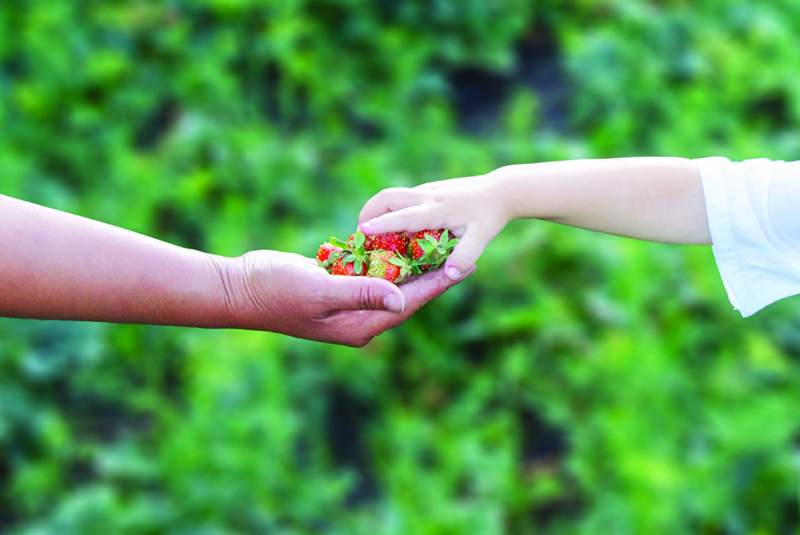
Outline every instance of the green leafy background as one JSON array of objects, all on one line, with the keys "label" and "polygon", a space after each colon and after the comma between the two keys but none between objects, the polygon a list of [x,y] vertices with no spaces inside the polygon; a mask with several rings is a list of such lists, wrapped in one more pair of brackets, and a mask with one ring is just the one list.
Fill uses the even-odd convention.
[{"label": "green leafy background", "polygon": [[[14,535],[173,534],[672,534],[755,535],[800,533],[798,442],[800,435],[800,317],[797,300],[786,300],[744,321],[729,305],[709,248],[642,243],[534,221],[516,221],[489,246],[475,275],[363,349],[349,349],[255,332],[9,320],[0,320],[0,531]],[[800,152],[800,3],[793,0],[738,1],[304,0],[14,1],[0,2],[0,188],[2,193],[131,229],[177,244],[228,256],[263,247],[312,255],[324,237],[350,234],[362,203],[382,188],[485,173],[506,164],[577,158],[655,155],[798,160]]]}]

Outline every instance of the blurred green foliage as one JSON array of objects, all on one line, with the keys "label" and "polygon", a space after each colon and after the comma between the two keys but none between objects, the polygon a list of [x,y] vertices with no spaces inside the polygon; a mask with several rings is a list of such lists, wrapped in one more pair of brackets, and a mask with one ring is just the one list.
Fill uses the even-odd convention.
[{"label": "blurred green foliage", "polygon": [[[730,309],[709,248],[646,244],[538,222],[515,222],[488,248],[476,275],[360,351],[262,333],[8,320],[0,321],[0,530],[13,535],[174,534],[640,534],[799,534],[798,438],[800,434],[800,321],[795,300],[781,303],[745,321]],[[382,188],[487,172],[501,165],[570,158],[652,155],[798,158],[800,110],[800,5],[793,0],[701,1],[346,0],[61,1],[19,0],[0,4],[0,192],[101,220],[182,245],[230,256],[263,247],[313,255],[321,239],[351,232],[362,203]]]}]

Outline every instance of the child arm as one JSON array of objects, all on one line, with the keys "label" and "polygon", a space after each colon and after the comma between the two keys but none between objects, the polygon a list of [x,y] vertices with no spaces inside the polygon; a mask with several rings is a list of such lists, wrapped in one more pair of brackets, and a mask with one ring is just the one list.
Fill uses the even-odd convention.
[{"label": "child arm", "polygon": [[601,160],[577,160],[506,166],[486,175],[434,182],[410,189],[396,188],[384,190],[367,202],[359,216],[360,228],[368,234],[396,231],[414,231],[447,227],[461,239],[444,268],[449,276],[456,278],[475,263],[487,245],[510,220],[521,218],[534,218],[626,237],[669,243],[710,244],[711,240],[706,215],[702,181],[696,163],[689,159],[662,157],[644,157]]}]

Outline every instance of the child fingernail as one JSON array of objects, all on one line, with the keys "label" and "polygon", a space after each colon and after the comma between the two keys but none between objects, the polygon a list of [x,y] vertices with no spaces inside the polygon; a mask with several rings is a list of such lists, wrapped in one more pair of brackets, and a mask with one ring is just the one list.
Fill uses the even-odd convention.
[{"label": "child fingernail", "polygon": [[461,276],[461,274],[459,270],[453,266],[451,266],[446,268],[445,272],[448,278],[452,280],[458,280]]}]

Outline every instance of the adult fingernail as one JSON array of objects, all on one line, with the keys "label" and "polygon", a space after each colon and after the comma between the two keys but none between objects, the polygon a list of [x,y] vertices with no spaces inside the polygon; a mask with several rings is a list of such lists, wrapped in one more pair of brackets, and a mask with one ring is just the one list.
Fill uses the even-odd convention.
[{"label": "adult fingernail", "polygon": [[396,313],[401,313],[403,310],[403,304],[401,299],[394,293],[391,293],[386,295],[383,301],[384,308],[389,311]]},{"label": "adult fingernail", "polygon": [[457,268],[453,266],[450,266],[446,268],[445,272],[448,278],[454,281],[458,280],[461,276],[460,272]]}]

